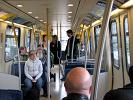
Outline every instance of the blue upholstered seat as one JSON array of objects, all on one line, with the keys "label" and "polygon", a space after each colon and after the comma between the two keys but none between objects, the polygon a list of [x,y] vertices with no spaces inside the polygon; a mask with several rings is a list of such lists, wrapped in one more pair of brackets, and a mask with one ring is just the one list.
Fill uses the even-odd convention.
[{"label": "blue upholstered seat", "polygon": [[1,90],[0,88],[0,100],[23,100],[23,96],[21,91],[17,90]]},{"label": "blue upholstered seat", "polygon": [[[19,76],[19,63],[17,62],[15,63],[13,63],[11,67],[11,74],[17,76]],[[26,77],[24,73],[24,70],[25,62],[20,62],[21,72],[21,84],[24,84],[24,81]]]}]

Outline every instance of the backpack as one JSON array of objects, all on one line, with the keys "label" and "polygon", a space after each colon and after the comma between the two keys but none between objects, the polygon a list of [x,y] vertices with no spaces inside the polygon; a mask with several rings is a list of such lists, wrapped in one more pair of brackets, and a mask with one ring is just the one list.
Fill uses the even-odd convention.
[{"label": "backpack", "polygon": [[25,100],[39,100],[40,96],[40,92],[36,87],[34,83],[31,89],[27,94]]}]

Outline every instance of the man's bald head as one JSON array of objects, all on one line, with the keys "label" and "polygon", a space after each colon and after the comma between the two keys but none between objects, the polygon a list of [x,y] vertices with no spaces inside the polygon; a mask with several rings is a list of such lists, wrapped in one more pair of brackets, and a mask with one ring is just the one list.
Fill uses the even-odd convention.
[{"label": "man's bald head", "polygon": [[91,76],[90,75],[86,69],[81,67],[77,67],[75,68],[74,68],[68,73],[67,78],[65,82],[65,87],[67,92],[71,92],[69,93],[75,92],[79,93],[83,91],[89,91],[91,86],[91,81],[92,83],[91,78]]}]

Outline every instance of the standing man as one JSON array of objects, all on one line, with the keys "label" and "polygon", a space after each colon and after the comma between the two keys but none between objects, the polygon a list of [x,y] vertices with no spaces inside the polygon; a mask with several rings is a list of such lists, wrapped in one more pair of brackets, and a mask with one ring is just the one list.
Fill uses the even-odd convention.
[{"label": "standing man", "polygon": [[[80,42],[78,38],[77,40],[76,36],[74,40],[74,37],[74,35],[72,30],[68,30],[66,31],[67,33],[68,38],[69,37],[66,48],[65,53],[67,59],[72,59],[71,57],[73,51],[73,54],[73,59],[76,59],[78,55],[78,43]],[[73,42],[73,40],[74,41],[74,45]],[[72,48],[73,50],[72,52]],[[73,47],[73,46],[74,46],[75,47]]]},{"label": "standing man", "polygon": [[50,51],[53,53],[54,57],[54,64],[59,64],[59,58],[57,57],[60,57],[61,48],[61,44],[59,40],[58,42],[57,35],[53,35],[52,38],[52,40],[50,44]]}]

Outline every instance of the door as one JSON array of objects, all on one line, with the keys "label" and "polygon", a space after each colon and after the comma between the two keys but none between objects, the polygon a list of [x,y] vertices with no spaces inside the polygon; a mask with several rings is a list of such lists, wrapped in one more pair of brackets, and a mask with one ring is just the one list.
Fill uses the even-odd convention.
[{"label": "door", "polygon": [[129,42],[129,36],[128,27],[127,14],[122,14],[111,20],[110,27],[110,33],[111,43],[111,47],[112,63],[112,67],[113,83],[113,89],[122,87],[127,83],[129,82],[128,79],[129,81],[127,73],[128,67],[128,63],[131,63],[128,60],[130,59]]}]

